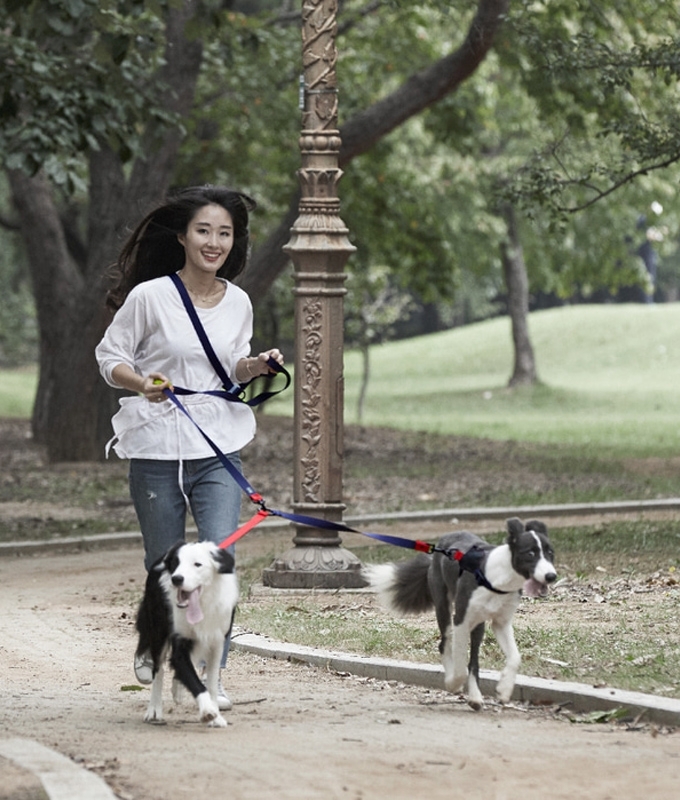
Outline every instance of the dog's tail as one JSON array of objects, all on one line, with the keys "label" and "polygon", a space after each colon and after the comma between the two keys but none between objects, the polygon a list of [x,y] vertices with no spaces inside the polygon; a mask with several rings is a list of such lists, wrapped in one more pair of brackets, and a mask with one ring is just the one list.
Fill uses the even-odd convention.
[{"label": "dog's tail", "polygon": [[370,565],[365,566],[362,571],[363,575],[376,592],[380,602],[387,610],[397,615],[420,614],[433,608],[433,601],[428,582],[428,572],[431,561],[430,555],[420,554],[415,558],[405,562]]}]

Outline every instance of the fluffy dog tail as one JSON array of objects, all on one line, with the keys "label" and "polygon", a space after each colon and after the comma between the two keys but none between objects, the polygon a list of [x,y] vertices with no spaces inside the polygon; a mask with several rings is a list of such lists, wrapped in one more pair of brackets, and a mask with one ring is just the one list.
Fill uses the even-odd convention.
[{"label": "fluffy dog tail", "polygon": [[428,572],[432,557],[421,553],[416,558],[403,562],[364,566],[362,574],[377,593],[380,604],[395,615],[421,614],[433,608],[433,601],[428,582]]}]

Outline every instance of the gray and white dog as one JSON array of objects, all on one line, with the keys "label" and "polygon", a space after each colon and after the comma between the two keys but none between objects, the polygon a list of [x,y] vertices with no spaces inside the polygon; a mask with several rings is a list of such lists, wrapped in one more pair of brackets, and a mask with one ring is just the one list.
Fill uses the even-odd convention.
[{"label": "gray and white dog", "polygon": [[[363,574],[377,593],[382,605],[396,615],[420,614],[434,608],[441,636],[440,647],[446,689],[451,692],[465,691],[469,705],[477,710],[484,706],[479,684],[479,651],[484,635],[486,622],[490,622],[498,643],[506,658],[496,689],[498,700],[505,704],[511,699],[521,658],[514,636],[512,620],[521,596],[540,597],[548,595],[548,585],[556,580],[553,549],[548,538],[546,525],[536,519],[523,523],[518,517],[507,520],[508,537],[504,544],[494,546],[474,534],[464,531],[448,534],[440,539],[433,554],[421,554],[407,561],[364,567]],[[467,662],[468,640],[470,644],[470,658]]]}]

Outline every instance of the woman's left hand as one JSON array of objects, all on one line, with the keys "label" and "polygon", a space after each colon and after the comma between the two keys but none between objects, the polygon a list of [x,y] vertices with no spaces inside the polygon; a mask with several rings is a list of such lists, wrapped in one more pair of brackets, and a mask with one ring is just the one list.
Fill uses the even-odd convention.
[{"label": "woman's left hand", "polygon": [[269,350],[261,352],[258,356],[244,358],[240,360],[236,368],[236,379],[241,383],[249,381],[261,375],[275,374],[275,370],[271,369],[268,362],[272,359],[282,366],[284,362],[284,357],[278,349],[274,348]]},{"label": "woman's left hand", "polygon": [[283,365],[284,363],[284,356],[278,349],[274,348],[263,352],[258,355],[258,360],[263,360],[267,368],[267,372],[271,373],[274,371],[266,364],[270,358],[277,362],[278,364]]}]

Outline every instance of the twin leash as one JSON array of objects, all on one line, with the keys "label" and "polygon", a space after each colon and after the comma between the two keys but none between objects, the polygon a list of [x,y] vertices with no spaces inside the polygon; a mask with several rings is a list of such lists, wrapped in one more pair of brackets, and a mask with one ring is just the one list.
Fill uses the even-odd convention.
[{"label": "twin leash", "polygon": [[[475,545],[466,552],[455,548],[442,548],[435,544],[420,540],[414,540],[391,535],[361,531],[344,524],[310,516],[286,512],[268,507],[262,495],[256,491],[246,478],[196,422],[176,395],[177,389],[164,388],[163,392],[190,421],[213,450],[221,463],[253,503],[258,506],[257,512],[246,522],[228,536],[218,545],[221,549],[229,547],[244,536],[267,517],[274,516],[302,525],[340,532],[356,533],[390,545],[410,549],[427,554],[440,553],[459,564],[460,569],[473,573],[479,585],[497,594],[507,594],[492,586],[483,573],[481,566],[487,552]],[[290,377],[286,370],[271,357],[267,364],[274,372],[285,372],[289,383]],[[229,399],[245,402],[238,394],[231,392]],[[226,395],[221,392],[208,392],[211,394]],[[184,390],[184,393],[195,393]]]},{"label": "twin leash", "polygon": [[284,374],[286,381],[285,386],[275,391],[265,391],[246,400],[245,390],[249,384],[236,384],[231,380],[211,344],[185,286],[177,273],[169,275],[178,292],[207,357],[222,383],[222,389],[200,392],[175,386],[166,388],[162,391],[190,421],[209,445],[225,468],[254,504],[258,505],[258,510],[252,518],[218,544],[220,548],[226,548],[237,541],[268,516],[277,516],[302,525],[340,532],[357,533],[384,543],[429,554],[437,552],[459,563],[460,569],[472,572],[480,586],[500,594],[506,594],[491,585],[484,575],[482,567],[486,552],[475,545],[466,552],[453,548],[442,548],[424,541],[360,531],[344,524],[304,515],[289,513],[267,507],[261,494],[252,487],[245,477],[195,421],[176,395],[204,394],[213,395],[232,402],[241,402],[254,407],[289,387],[291,380],[289,372],[274,359],[269,357],[267,364],[271,372]]}]

